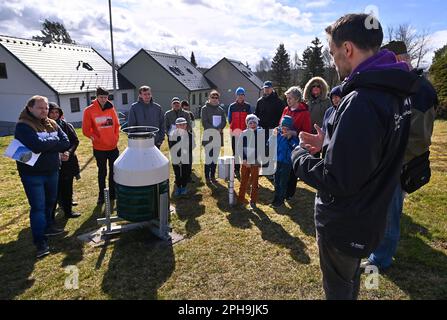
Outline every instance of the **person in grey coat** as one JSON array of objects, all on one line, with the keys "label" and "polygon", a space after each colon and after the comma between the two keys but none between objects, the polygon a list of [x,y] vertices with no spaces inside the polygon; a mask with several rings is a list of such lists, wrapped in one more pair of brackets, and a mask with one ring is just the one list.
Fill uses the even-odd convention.
[{"label": "person in grey coat", "polygon": [[159,149],[163,142],[165,134],[165,117],[163,112],[161,106],[153,101],[152,95],[151,88],[147,86],[142,86],[139,90],[139,101],[132,104],[129,112],[128,123],[128,127],[139,126],[150,126],[155,127],[159,129],[155,139],[155,144]]},{"label": "person in grey coat", "polygon": [[[220,142],[215,142],[219,144],[217,145],[223,146],[223,130],[226,125],[226,119],[225,112],[219,105],[219,99],[220,95],[218,91],[214,90],[210,94],[209,99],[206,104],[201,110],[201,120],[204,131],[211,129],[217,129],[220,133]],[[205,167],[205,178],[208,183],[212,183],[216,182],[215,174],[219,153],[214,151],[215,147],[208,152],[205,151],[206,160]],[[205,133],[202,139],[202,144],[206,146],[214,140]]]},{"label": "person in grey coat", "polygon": [[312,133],[316,133],[314,126],[316,123],[321,129],[323,122],[324,115],[327,109],[332,106],[330,100],[328,96],[329,91],[329,87],[327,83],[323,78],[319,77],[315,77],[310,79],[306,85],[304,91],[304,95],[305,103],[308,105],[311,116],[311,121]]}]

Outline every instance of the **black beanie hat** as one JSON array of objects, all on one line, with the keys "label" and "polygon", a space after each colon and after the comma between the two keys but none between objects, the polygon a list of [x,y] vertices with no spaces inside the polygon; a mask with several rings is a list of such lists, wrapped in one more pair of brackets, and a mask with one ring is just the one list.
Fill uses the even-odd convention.
[{"label": "black beanie hat", "polygon": [[103,95],[109,96],[109,92],[105,89],[101,87],[97,87],[96,92],[96,96]]},{"label": "black beanie hat", "polygon": [[402,41],[392,41],[387,44],[381,47],[383,48],[380,49],[387,49],[391,51],[396,55],[406,54],[408,53],[407,50],[406,44]]}]

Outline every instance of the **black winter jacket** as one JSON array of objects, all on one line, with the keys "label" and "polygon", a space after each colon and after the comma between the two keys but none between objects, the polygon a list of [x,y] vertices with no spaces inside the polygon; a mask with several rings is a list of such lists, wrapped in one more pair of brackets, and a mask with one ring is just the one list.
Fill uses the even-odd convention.
[{"label": "black winter jacket", "polygon": [[387,68],[383,70],[373,70],[354,74],[350,80],[342,84],[342,92],[343,98],[338,108],[329,119],[323,149],[325,156],[323,160],[312,156],[304,149],[299,147],[291,154],[296,175],[306,183],[318,190],[315,205],[315,217],[316,229],[323,239],[347,255],[354,257],[367,257],[379,244],[384,234],[387,210],[393,193],[398,183],[410,127],[410,109],[408,96],[416,91],[416,75],[400,69]]}]

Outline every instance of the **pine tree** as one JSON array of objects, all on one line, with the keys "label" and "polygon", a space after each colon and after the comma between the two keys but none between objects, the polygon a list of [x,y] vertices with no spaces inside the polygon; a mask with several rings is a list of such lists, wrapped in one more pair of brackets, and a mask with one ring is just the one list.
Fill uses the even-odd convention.
[{"label": "pine tree", "polygon": [[278,95],[281,97],[286,90],[287,90],[290,85],[291,73],[290,58],[284,46],[284,44],[280,44],[278,48],[275,56],[273,59],[271,67],[272,67],[272,79],[277,90]]},{"label": "pine tree", "polygon": [[433,81],[433,84],[438,94],[439,103],[440,103],[437,109],[437,113],[438,117],[443,118],[447,118],[447,44],[444,47],[436,51],[434,56],[432,65],[430,69],[430,74]]},{"label": "pine tree", "polygon": [[195,58],[194,52],[192,52],[191,55],[190,61],[193,66],[195,67],[199,66],[198,65]]},{"label": "pine tree", "polygon": [[303,88],[310,79],[317,76],[324,77],[324,63],[322,50],[323,46],[317,36],[312,42],[313,46],[309,46],[303,53],[302,64],[304,68],[304,76],[302,80],[301,85]]},{"label": "pine tree", "polygon": [[48,19],[45,19],[44,23],[42,23],[42,28],[41,32],[44,36],[33,36],[32,39],[39,41],[47,41],[55,43],[75,44],[75,41],[72,40],[68,32],[62,23],[49,21]]}]

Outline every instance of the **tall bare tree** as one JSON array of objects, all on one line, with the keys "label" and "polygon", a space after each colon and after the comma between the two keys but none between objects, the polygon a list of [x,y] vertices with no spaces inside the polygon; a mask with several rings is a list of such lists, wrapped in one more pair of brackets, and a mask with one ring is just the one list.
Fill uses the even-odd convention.
[{"label": "tall bare tree", "polygon": [[266,57],[262,57],[261,61],[255,66],[256,74],[259,78],[263,81],[269,80],[269,76],[271,71],[271,61]]},{"label": "tall bare tree", "polygon": [[328,47],[325,47],[323,51],[323,60],[325,72],[325,78],[330,88],[332,88],[337,85],[340,81],[331,55]]},{"label": "tall bare tree", "polygon": [[396,40],[398,41],[402,41],[406,44],[407,48],[409,54],[414,67],[419,67],[424,61],[425,56],[431,51],[431,44],[430,46],[431,36],[429,30],[425,29],[418,31],[413,28],[410,24],[407,23],[396,26],[388,26],[388,41]]}]

